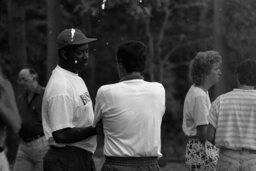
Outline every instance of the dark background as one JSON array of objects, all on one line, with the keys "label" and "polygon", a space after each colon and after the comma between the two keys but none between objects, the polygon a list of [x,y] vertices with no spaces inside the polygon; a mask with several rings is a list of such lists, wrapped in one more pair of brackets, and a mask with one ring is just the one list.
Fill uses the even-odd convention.
[{"label": "dark background", "polygon": [[256,52],[255,44],[256,40],[256,0],[243,1],[237,0],[196,0],[192,1],[182,0],[143,0],[141,4],[138,0],[107,0],[105,10],[101,9],[102,1],[96,0],[39,0],[35,1],[29,0],[0,0],[0,56],[3,69],[7,76],[14,86],[17,96],[19,92],[16,85],[17,73],[22,67],[34,67],[39,74],[41,84],[45,86],[50,75],[58,60],[56,52],[56,38],[59,32],[65,28],[79,28],[89,37],[95,37],[99,40],[90,45],[90,65],[82,75],[89,89],[93,101],[98,88],[102,85],[117,82],[119,78],[116,70],[115,57],[116,48],[119,43],[125,40],[133,39],[143,41],[148,47],[148,58],[146,70],[143,74],[146,80],[161,82],[166,89],[166,110],[162,126],[162,151],[164,155],[160,162],[163,166],[166,162],[174,161],[183,162],[186,141],[181,129],[182,119],[182,109],[184,97],[190,85],[188,77],[188,64],[197,52],[211,49],[219,51],[223,58],[222,80],[210,90],[211,100],[215,99],[218,95],[226,92],[237,86],[234,77],[234,69],[239,62],[247,58],[255,58]]}]

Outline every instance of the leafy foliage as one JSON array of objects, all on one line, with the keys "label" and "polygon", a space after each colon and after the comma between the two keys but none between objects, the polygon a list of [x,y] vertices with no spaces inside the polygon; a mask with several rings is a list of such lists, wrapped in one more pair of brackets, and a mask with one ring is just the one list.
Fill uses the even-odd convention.
[{"label": "leafy foliage", "polygon": [[[94,99],[98,87],[104,84],[110,84],[118,81],[118,76],[115,61],[115,54],[117,45],[124,40],[133,39],[143,41],[148,47],[148,54],[147,69],[144,73],[146,80],[162,82],[166,89],[167,110],[163,123],[163,150],[168,160],[176,160],[172,156],[176,156],[176,159],[182,160],[185,140],[181,130],[182,114],[182,109],[184,97],[190,85],[187,75],[189,62],[195,55],[197,51],[209,49],[214,49],[214,15],[219,12],[214,10],[214,0],[197,0],[193,1],[179,0],[143,0],[141,4],[139,0],[107,0],[105,5],[105,10],[101,10],[102,0],[62,0],[60,5],[62,13],[62,21],[55,21],[63,24],[62,28],[69,27],[77,27],[83,30],[89,37],[97,37],[98,41],[91,45],[91,64],[87,71],[83,75],[92,93],[92,99]],[[256,41],[255,36],[256,4],[255,0],[248,0],[246,4],[238,0],[227,0],[225,3],[225,30],[224,47],[228,52],[225,57],[228,61],[228,69],[233,73],[236,65],[245,58],[255,58],[256,52],[254,46]],[[45,1],[39,0],[35,2],[23,4],[26,10],[26,28],[27,52],[28,56],[27,61],[28,66],[34,67],[40,74],[42,84],[46,83],[45,73],[46,69],[47,33],[47,7]],[[8,59],[9,55],[14,49],[9,49],[8,42],[8,29],[7,1],[0,1],[0,27],[1,31],[0,36],[0,50],[1,60],[7,72],[12,70],[12,65]]]},{"label": "leafy foliage", "polygon": [[228,58],[231,64],[230,66],[230,70],[234,71],[236,65],[240,62],[245,58],[252,58],[256,59],[255,52],[254,48],[256,40],[255,37],[256,25],[255,21],[256,17],[255,6],[256,8],[256,2],[252,0],[250,0],[246,3],[244,3],[238,0],[233,1],[230,0],[226,2],[226,11],[227,15],[226,22],[227,22],[226,33],[227,33],[225,38],[227,46],[228,50],[229,49],[227,58]]}]

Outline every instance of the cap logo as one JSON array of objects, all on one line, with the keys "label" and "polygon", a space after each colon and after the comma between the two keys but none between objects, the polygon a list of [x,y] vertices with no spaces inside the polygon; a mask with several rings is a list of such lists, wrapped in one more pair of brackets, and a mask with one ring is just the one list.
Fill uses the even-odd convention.
[{"label": "cap logo", "polygon": [[74,38],[75,32],[76,30],[72,28],[71,31],[71,42],[75,41],[74,40]]}]

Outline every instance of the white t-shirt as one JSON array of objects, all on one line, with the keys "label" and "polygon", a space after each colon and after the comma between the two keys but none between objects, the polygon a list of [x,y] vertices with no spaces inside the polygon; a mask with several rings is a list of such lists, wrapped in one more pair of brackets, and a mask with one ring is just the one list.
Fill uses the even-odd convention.
[{"label": "white t-shirt", "polygon": [[100,87],[97,94],[95,108],[95,116],[94,125],[101,119],[103,120],[103,124],[105,137],[104,148],[104,154],[107,156],[113,156],[126,157],[130,156],[135,157],[150,156],[161,157],[161,124],[165,109],[165,90],[161,83],[153,83],[147,82],[141,79],[134,79],[132,80],[123,81],[115,84],[107,85]]},{"label": "white t-shirt", "polygon": [[185,98],[183,109],[183,122],[182,127],[185,134],[185,135],[189,136],[193,136],[197,135],[197,131],[196,127],[199,125],[207,125],[208,123],[207,117],[208,117],[211,104],[208,93],[202,89],[193,85],[192,85],[189,90]]},{"label": "white t-shirt", "polygon": [[44,131],[45,135],[48,140],[50,145],[61,146],[69,145],[79,147],[89,151],[94,152],[96,148],[96,135],[89,138],[75,143],[69,144],[61,144],[55,142],[52,136],[52,132],[65,128],[82,127],[87,127],[92,125],[94,118],[93,108],[89,93],[85,84],[81,77],[78,76],[78,75],[64,69],[59,66],[57,66],[54,70],[46,87],[43,99],[42,106],[42,118]]}]

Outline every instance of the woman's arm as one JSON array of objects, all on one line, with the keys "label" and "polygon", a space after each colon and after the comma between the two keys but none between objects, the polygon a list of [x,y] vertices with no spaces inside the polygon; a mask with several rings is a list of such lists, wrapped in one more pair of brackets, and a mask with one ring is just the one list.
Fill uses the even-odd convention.
[{"label": "woman's arm", "polygon": [[198,137],[200,141],[204,143],[206,141],[207,137],[207,125],[198,125],[197,128],[197,137]]},{"label": "woman's arm", "polygon": [[211,142],[213,144],[215,144],[215,138],[216,128],[211,124],[209,124],[207,130],[207,140]]}]

